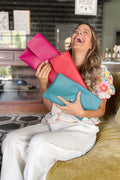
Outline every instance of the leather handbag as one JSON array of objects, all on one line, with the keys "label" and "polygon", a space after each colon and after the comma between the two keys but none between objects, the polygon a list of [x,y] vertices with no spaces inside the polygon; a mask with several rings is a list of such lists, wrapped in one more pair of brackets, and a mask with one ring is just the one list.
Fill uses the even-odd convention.
[{"label": "leather handbag", "polygon": [[79,84],[73,81],[60,73],[58,73],[58,74],[53,82],[45,92],[43,95],[43,97],[56,104],[58,104],[62,106],[66,106],[65,105],[61,100],[57,98],[57,96],[61,96],[62,97],[69,102],[75,102],[77,97],[78,92],[81,92],[81,97],[80,99],[82,107],[86,110],[97,110],[102,101],[101,99],[91,92]]},{"label": "leather handbag", "polygon": [[37,69],[38,65],[42,62],[47,61],[45,60],[49,60],[54,57],[60,55],[60,53],[50,44],[48,40],[43,37],[42,34],[39,33],[37,34],[26,44],[27,46],[27,47],[23,53],[18,57],[25,62],[35,70]]},{"label": "leather handbag", "polygon": [[[63,74],[64,75],[70,79],[78,83],[84,87],[84,88],[88,89],[79,72],[75,65],[73,60],[69,52],[68,51],[64,53],[51,59],[50,58],[50,62],[51,64],[53,69],[51,73],[52,74],[54,70],[57,74],[56,75],[59,73]],[[52,75],[53,78],[55,78],[55,72],[53,77]],[[55,79],[50,79],[52,83],[52,81]]]}]

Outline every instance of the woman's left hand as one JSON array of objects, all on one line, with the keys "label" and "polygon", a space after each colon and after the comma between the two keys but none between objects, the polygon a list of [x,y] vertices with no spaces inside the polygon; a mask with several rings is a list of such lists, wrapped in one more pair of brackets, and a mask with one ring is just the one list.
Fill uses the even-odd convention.
[{"label": "woman's left hand", "polygon": [[82,117],[84,117],[85,111],[82,106],[80,100],[81,93],[80,91],[77,95],[77,98],[75,102],[73,103],[67,101],[63,98],[59,96],[57,97],[67,106],[61,106],[57,104],[56,105],[57,107],[69,114],[71,114],[75,116]]}]

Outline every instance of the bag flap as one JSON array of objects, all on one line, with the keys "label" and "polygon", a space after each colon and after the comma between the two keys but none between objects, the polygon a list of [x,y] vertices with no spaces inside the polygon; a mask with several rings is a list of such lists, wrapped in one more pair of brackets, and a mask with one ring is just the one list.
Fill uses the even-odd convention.
[{"label": "bag flap", "polygon": [[40,62],[43,62],[47,60],[49,60],[54,57],[58,55],[60,55],[60,53],[49,43],[50,42],[46,40],[48,39],[46,39],[39,33],[37,34],[27,43],[27,47],[42,61]]}]

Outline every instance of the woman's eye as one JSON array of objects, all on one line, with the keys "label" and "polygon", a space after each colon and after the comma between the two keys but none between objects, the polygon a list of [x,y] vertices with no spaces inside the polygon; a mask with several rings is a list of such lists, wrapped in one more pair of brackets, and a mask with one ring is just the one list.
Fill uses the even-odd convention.
[{"label": "woman's eye", "polygon": [[78,33],[78,31],[74,31],[74,33]]},{"label": "woman's eye", "polygon": [[85,31],[82,33],[87,34],[88,34],[88,31]]}]

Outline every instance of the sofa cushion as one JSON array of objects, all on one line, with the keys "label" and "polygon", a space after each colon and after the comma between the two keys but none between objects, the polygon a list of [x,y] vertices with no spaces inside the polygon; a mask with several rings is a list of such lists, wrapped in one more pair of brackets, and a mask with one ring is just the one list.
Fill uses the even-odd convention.
[{"label": "sofa cushion", "polygon": [[100,131],[97,136],[97,140],[95,145],[92,150],[87,153],[87,154],[82,156],[65,162],[57,161],[55,165],[49,171],[47,176],[47,180],[93,180],[97,179],[104,180],[120,179],[120,130],[116,123],[115,123],[113,115],[108,121],[102,118],[102,122],[100,125]]},{"label": "sofa cushion", "polygon": [[115,121],[120,127],[120,105],[119,108],[115,116]]},{"label": "sofa cushion", "polygon": [[113,79],[113,83],[115,87],[115,91],[116,91],[115,95],[111,96],[111,97],[108,101],[107,99],[106,109],[106,113],[104,114],[108,115],[113,114],[115,111],[116,113],[120,105],[120,72],[116,73],[114,73],[112,72]]}]

